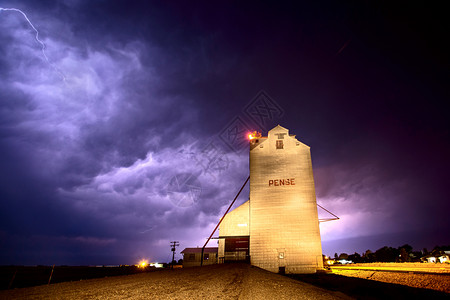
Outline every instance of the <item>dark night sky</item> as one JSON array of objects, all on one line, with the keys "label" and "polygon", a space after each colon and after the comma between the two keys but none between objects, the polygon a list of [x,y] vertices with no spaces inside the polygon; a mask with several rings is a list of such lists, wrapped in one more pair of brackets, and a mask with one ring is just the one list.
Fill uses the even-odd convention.
[{"label": "dark night sky", "polygon": [[[409,243],[417,250],[450,243],[448,234],[450,210],[447,172],[450,168],[448,110],[444,105],[449,99],[448,19],[439,3],[398,3],[373,1],[296,3],[227,1],[189,3],[138,1],[49,0],[45,1],[1,1],[0,7],[21,9],[38,31],[45,48],[35,39],[35,32],[19,11],[0,10],[0,264],[133,264],[143,257],[153,261],[170,261],[169,241],[179,240],[182,248],[202,245],[248,175],[248,152],[240,148],[227,149],[221,134],[232,128],[233,120],[243,120],[264,134],[276,124],[284,126],[311,148],[318,203],[340,216],[341,220],[320,224],[324,254],[374,250],[386,245],[394,247]],[[255,98],[262,89],[284,113],[265,119],[263,126],[253,125],[245,113],[245,107],[255,105]],[[191,173],[189,185],[174,190],[174,180],[184,178]],[[240,197],[236,206],[248,199],[248,187]],[[204,165],[204,160],[211,158],[222,165]],[[208,156],[208,149],[216,149],[218,156]]]}]

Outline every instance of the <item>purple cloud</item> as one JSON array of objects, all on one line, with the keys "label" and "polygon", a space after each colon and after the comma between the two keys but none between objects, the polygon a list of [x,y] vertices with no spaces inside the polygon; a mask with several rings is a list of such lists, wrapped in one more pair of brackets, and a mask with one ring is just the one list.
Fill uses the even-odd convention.
[{"label": "purple cloud", "polygon": [[[378,16],[372,9],[330,5],[330,11],[307,4],[296,6],[262,5],[258,12],[248,3],[237,9],[228,3],[218,7],[179,4],[131,3],[117,0],[103,3],[84,1],[49,1],[31,4],[13,1],[1,5],[23,10],[39,32],[39,38],[45,45],[45,57],[32,27],[18,11],[0,11],[0,176],[0,239],[6,242],[0,247],[0,263],[9,264],[84,264],[135,263],[140,258],[163,261],[170,260],[169,240],[180,240],[182,247],[201,246],[248,175],[248,152],[237,153],[223,145],[219,135],[231,120],[244,116],[246,106],[262,88],[272,95],[284,113],[278,122],[311,147],[318,203],[340,216],[341,220],[320,224],[325,253],[331,254],[348,245],[364,247],[347,241],[395,234],[406,237],[418,232],[429,232],[435,239],[418,239],[417,245],[444,242],[441,231],[449,226],[445,213],[448,209],[445,175],[449,165],[447,119],[439,105],[447,94],[441,84],[448,75],[435,58],[446,52],[435,45],[430,53],[420,42],[425,37],[412,29],[405,33],[385,16]],[[207,152],[215,147],[219,150],[220,165]],[[340,55],[335,55],[347,40],[352,41]],[[236,205],[247,200],[248,187]],[[383,246],[384,239],[375,239],[374,247]],[[405,48],[412,41],[419,45]],[[393,241],[404,241],[397,236]]]}]

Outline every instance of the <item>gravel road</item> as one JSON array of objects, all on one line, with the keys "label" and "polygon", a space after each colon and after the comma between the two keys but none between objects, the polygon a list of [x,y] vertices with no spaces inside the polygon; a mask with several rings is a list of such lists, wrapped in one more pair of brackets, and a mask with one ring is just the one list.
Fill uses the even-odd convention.
[{"label": "gravel road", "polygon": [[170,270],[164,270],[148,273],[63,283],[4,291],[0,291],[0,299],[138,299],[349,299],[349,297],[339,292],[326,290],[315,286],[244,264],[228,264]]}]

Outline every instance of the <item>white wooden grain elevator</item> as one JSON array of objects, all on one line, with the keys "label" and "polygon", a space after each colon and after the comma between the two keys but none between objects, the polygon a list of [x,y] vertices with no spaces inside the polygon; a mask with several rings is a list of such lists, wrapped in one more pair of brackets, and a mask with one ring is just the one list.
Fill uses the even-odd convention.
[{"label": "white wooden grain elevator", "polygon": [[268,137],[263,137],[254,133],[250,138],[250,195],[249,200],[226,215],[219,226],[219,247],[218,252],[219,262],[247,261],[256,266],[273,272],[292,273],[314,273],[323,268],[321,241],[310,150],[310,147],[298,141],[294,135],[289,134],[289,130],[278,125],[268,132]]}]

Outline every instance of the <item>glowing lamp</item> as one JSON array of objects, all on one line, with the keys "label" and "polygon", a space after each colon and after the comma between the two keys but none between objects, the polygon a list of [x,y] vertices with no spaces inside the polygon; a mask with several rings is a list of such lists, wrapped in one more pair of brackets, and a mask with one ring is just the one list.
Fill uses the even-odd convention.
[{"label": "glowing lamp", "polygon": [[251,140],[258,138],[259,138],[261,137],[261,133],[260,133],[256,131],[253,132],[249,134],[248,135],[248,139]]},{"label": "glowing lamp", "polygon": [[145,260],[141,260],[143,261],[140,261],[138,267],[143,268],[145,268],[148,264],[149,263]]}]

